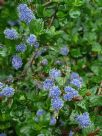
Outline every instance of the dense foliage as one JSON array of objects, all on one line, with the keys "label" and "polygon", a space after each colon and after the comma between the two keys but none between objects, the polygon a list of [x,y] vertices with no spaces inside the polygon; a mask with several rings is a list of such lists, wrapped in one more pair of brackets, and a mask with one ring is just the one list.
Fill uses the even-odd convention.
[{"label": "dense foliage", "polygon": [[0,136],[72,136],[102,136],[102,73],[101,75],[102,69],[102,0],[28,0],[9,0],[5,1],[1,0],[0,3],[0,132]]}]

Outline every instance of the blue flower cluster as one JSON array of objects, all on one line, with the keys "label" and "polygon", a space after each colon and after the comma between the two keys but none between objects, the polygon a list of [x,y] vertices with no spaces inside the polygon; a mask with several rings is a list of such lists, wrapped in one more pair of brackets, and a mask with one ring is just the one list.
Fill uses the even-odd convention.
[{"label": "blue flower cluster", "polygon": [[0,82],[0,89],[2,89],[4,85],[4,84]]},{"label": "blue flower cluster", "polygon": [[56,120],[57,121],[55,117],[51,117],[50,122],[51,127],[52,126],[56,124]]},{"label": "blue flower cluster", "polygon": [[71,130],[69,133],[69,136],[73,136],[74,134],[75,133]]},{"label": "blue flower cluster", "polygon": [[67,101],[71,101],[74,97],[79,96],[78,91],[73,88],[69,86],[68,86],[64,88],[64,90],[66,94],[64,94],[64,100]]},{"label": "blue flower cluster", "polygon": [[12,59],[12,66],[15,68],[13,69],[19,70],[17,69],[21,68],[23,63],[22,64],[22,60],[19,56],[15,55],[14,55]]},{"label": "blue flower cluster", "polygon": [[31,45],[32,45],[36,44],[37,40],[35,35],[34,34],[30,34],[30,35],[27,40],[27,43]]},{"label": "blue flower cluster", "polygon": [[70,80],[77,79],[81,78],[80,77],[78,73],[74,72],[72,72],[70,76]]},{"label": "blue flower cluster", "polygon": [[53,86],[50,90],[49,95],[51,98],[55,98],[60,96],[61,92],[61,91],[58,86]]},{"label": "blue flower cluster", "polygon": [[85,113],[84,113],[80,115],[79,115],[75,118],[81,128],[85,128],[91,125],[91,123],[89,115],[86,111]]},{"label": "blue flower cluster", "polygon": [[6,86],[8,87],[3,88],[2,91],[2,95],[5,96],[9,97],[13,95],[14,95],[14,88],[10,87]]},{"label": "blue flower cluster", "polygon": [[47,90],[51,89],[54,84],[53,80],[49,79],[46,79],[43,83],[43,89],[46,90]]},{"label": "blue flower cluster", "polygon": [[60,50],[60,54],[64,56],[67,56],[69,52],[69,49],[65,46],[66,47],[62,47]]},{"label": "blue flower cluster", "polygon": [[25,52],[26,48],[26,45],[24,44],[18,44],[20,45],[16,45],[16,51],[21,52]]},{"label": "blue flower cluster", "polygon": [[8,136],[4,133],[1,133],[0,136]]},{"label": "blue flower cluster", "polygon": [[61,71],[57,69],[54,68],[50,70],[49,73],[49,77],[52,79],[56,79],[61,76]]},{"label": "blue flower cluster", "polygon": [[39,117],[45,113],[46,112],[42,109],[39,109],[36,114],[38,117]]},{"label": "blue flower cluster", "polygon": [[9,97],[13,95],[14,95],[14,88],[7,86],[8,85],[4,86],[6,85],[0,82],[2,85],[2,87],[0,89],[1,90],[3,91],[0,91],[0,95],[1,97],[4,96]]},{"label": "blue flower cluster", "polygon": [[13,28],[11,29],[6,28],[4,31],[4,34],[7,39],[13,40],[18,39],[18,32],[14,29]]},{"label": "blue flower cluster", "polygon": [[80,77],[78,73],[74,72],[72,72],[70,76],[70,84],[71,84],[79,89],[82,87],[83,81],[81,77]]},{"label": "blue flower cluster", "polygon": [[73,79],[73,81],[72,79],[70,83],[80,89],[82,85],[82,82],[81,81],[77,79]]},{"label": "blue flower cluster", "polygon": [[31,9],[28,9],[30,8],[26,5],[28,4],[20,4],[17,9],[18,9],[19,18],[22,22],[23,21],[28,24],[34,19],[35,19],[35,17]]},{"label": "blue flower cluster", "polygon": [[43,86],[44,90],[49,90],[49,97],[51,97],[51,104],[52,108],[56,111],[58,111],[63,107],[64,103],[64,101],[60,98],[61,92],[61,91],[58,86],[55,86],[54,84],[54,80],[61,76],[61,71],[54,68],[55,69],[51,69],[49,72],[49,79],[47,79],[43,82]]},{"label": "blue flower cluster", "polygon": [[[23,21],[27,24],[29,24],[34,18],[35,20],[35,17],[32,10],[26,5],[28,4],[20,4],[20,6],[19,4],[17,8],[18,12],[20,21],[18,22]],[[6,28],[4,31],[4,34],[7,39],[11,39],[12,40],[17,39],[19,38],[19,34],[18,33],[15,29],[11,28],[11,29]],[[19,56],[15,55],[12,57],[12,64],[13,68],[17,70],[22,67],[22,60]],[[33,34],[29,34],[31,35],[27,38],[26,42],[31,45],[32,45],[36,48],[40,47],[39,46],[39,42],[37,40],[36,36]],[[21,53],[25,52],[26,48],[26,44],[25,43],[21,43],[21,44],[16,45],[16,51],[19,52],[23,52]],[[37,58],[41,55],[41,51],[38,50],[37,54],[36,52],[35,54],[35,58]]]},{"label": "blue flower cluster", "polygon": [[51,100],[51,105],[54,110],[58,112],[63,106],[64,104],[64,102],[61,98],[57,97],[52,99]]},{"label": "blue flower cluster", "polygon": [[41,109],[38,109],[36,113],[36,118],[35,116],[34,121],[38,123],[40,118],[44,113],[45,115],[45,110]]}]

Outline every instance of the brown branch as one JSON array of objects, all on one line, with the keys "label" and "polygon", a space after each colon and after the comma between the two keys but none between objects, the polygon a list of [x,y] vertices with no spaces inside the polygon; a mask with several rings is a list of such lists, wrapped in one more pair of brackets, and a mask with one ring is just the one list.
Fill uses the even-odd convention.
[{"label": "brown branch", "polygon": [[99,133],[100,129],[98,128],[93,132],[88,134],[88,136],[95,136]]},{"label": "brown branch", "polygon": [[58,3],[55,9],[55,11],[52,17],[51,18],[50,22],[48,27],[50,28],[53,23],[56,16],[57,9],[58,7]]},{"label": "brown branch", "polygon": [[52,2],[52,0],[49,1],[43,4],[43,6],[47,6],[51,4]]}]

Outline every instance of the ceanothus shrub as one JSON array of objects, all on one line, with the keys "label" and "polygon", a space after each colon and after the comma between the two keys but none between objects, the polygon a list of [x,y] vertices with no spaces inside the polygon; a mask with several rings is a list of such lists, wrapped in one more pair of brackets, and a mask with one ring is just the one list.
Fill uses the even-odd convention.
[{"label": "ceanothus shrub", "polygon": [[[96,135],[101,136],[102,132],[101,128],[102,124],[100,115],[102,114],[101,108],[102,104],[101,89],[99,85],[102,79],[101,72],[101,35],[102,26],[101,13],[101,2],[95,1],[74,0],[46,1],[48,0],[40,1],[14,1],[10,2],[10,0],[7,0],[6,4],[0,10],[1,11],[0,16],[4,23],[1,23],[2,28],[0,34],[0,64],[1,68],[0,85],[0,136],[65,136],[94,136]],[[11,13],[12,6],[15,11]]]}]

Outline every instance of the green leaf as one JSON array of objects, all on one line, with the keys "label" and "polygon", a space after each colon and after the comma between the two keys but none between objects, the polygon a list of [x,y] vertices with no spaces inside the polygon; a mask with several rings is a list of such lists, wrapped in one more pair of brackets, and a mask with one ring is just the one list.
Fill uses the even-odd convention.
[{"label": "green leaf", "polygon": [[90,97],[90,107],[98,106],[102,106],[102,96],[94,96]]},{"label": "green leaf", "polygon": [[44,17],[51,17],[53,15],[55,11],[52,9],[44,9],[43,12]]},{"label": "green leaf", "polygon": [[95,52],[101,53],[102,52],[102,48],[100,44],[98,43],[94,43],[92,46],[92,51]]},{"label": "green leaf", "polygon": [[31,32],[35,34],[35,35],[39,35],[43,33],[44,29],[43,31],[44,27],[44,23],[42,19],[38,19],[36,20],[32,20],[29,26]]},{"label": "green leaf", "polygon": [[72,49],[71,51],[71,55],[76,58],[80,57],[81,55],[80,49]]},{"label": "green leaf", "polygon": [[70,17],[74,19],[79,17],[81,13],[79,12],[81,11],[77,10],[71,9],[69,12]]}]

